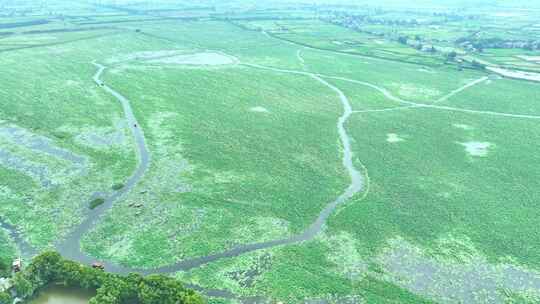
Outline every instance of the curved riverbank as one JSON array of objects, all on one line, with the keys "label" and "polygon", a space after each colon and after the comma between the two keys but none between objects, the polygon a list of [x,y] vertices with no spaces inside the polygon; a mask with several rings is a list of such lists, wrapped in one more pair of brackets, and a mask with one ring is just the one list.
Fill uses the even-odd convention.
[{"label": "curved riverbank", "polygon": [[59,252],[65,257],[83,263],[92,263],[98,261],[82,252],[80,246],[80,241],[84,235],[88,232],[107,211],[112,208],[113,203],[132,190],[136,184],[140,181],[150,166],[151,157],[147,147],[143,131],[134,114],[129,100],[125,97],[104,83],[101,77],[104,71],[107,67],[98,63],[93,62],[98,69],[93,78],[95,83],[117,99],[122,106],[126,121],[134,139],[135,145],[135,153],[137,154],[138,162],[136,169],[132,175],[126,182],[123,188],[115,192],[105,200],[104,204],[92,210],[87,218],[78,226],[60,243],[56,247]]}]

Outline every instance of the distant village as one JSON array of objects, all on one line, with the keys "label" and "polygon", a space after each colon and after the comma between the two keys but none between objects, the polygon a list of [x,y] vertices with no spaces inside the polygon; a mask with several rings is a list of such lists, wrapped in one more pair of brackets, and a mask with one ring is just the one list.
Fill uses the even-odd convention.
[{"label": "distant village", "polygon": [[461,37],[454,41],[443,41],[435,39],[427,42],[419,35],[409,36],[401,34],[396,31],[392,33],[386,33],[364,30],[365,25],[380,25],[400,27],[435,27],[450,22],[468,20],[475,20],[480,17],[472,15],[464,16],[451,13],[433,13],[428,17],[435,17],[442,18],[442,21],[431,21],[427,18],[393,19],[379,18],[374,16],[377,12],[373,14],[351,14],[341,11],[330,12],[322,19],[330,23],[360,32],[362,32],[376,36],[392,39],[425,52],[435,52],[436,48],[433,44],[440,42],[454,43],[455,46],[469,52],[481,52],[485,49],[491,48],[506,49],[540,50],[540,40],[531,39],[527,40],[504,39],[495,37],[482,37],[480,32],[476,32],[466,37]]}]

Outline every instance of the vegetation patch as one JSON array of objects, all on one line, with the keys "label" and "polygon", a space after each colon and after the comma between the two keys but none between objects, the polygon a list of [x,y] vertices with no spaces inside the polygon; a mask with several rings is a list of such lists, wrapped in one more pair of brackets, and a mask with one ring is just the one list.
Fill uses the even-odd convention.
[{"label": "vegetation patch", "polygon": [[113,184],[111,188],[112,188],[112,189],[117,191],[122,189],[122,187],[123,189],[125,185],[122,183],[116,183],[114,184]]},{"label": "vegetation patch", "polygon": [[[344,110],[336,93],[303,73],[317,74],[347,95],[354,113],[343,125],[351,139],[352,162],[369,176],[369,191],[339,206],[324,225],[324,232],[311,241],[271,248],[217,261],[176,275],[205,288],[227,289],[241,296],[267,298],[269,303],[303,303],[539,303],[537,279],[540,266],[539,193],[540,151],[539,124],[538,81],[539,70],[540,42],[538,4],[531,1],[415,1],[381,0],[374,4],[291,1],[258,1],[256,7],[244,1],[142,1],[94,1],[97,7],[78,1],[1,1],[0,36],[0,219],[14,226],[20,236],[39,251],[50,248],[81,223],[95,223],[80,242],[84,254],[122,266],[147,269],[218,253],[246,244],[281,239],[302,233],[315,221],[323,209],[346,189],[350,181],[342,162],[343,150],[336,125]],[[123,193],[118,200],[89,212],[88,208],[101,203],[100,198],[115,197],[111,185],[129,179],[137,167],[136,145],[118,99],[91,80],[97,69],[91,62],[107,65],[102,77],[106,85],[129,99],[150,154],[150,167],[129,191],[122,185],[112,186]],[[20,256],[9,233],[0,232],[0,260]],[[414,102],[438,105],[403,108],[391,95]],[[298,71],[294,74],[257,69],[241,63]],[[239,299],[212,299],[213,303],[240,303]],[[77,264],[67,263],[70,273],[81,273]],[[111,285],[123,287],[132,283],[114,280]],[[117,289],[108,287],[107,296],[117,297]],[[48,22],[35,22],[39,16],[48,16]],[[490,79],[468,87],[474,79]],[[136,289],[145,290],[137,276]]]},{"label": "vegetation patch", "polygon": [[4,229],[0,229],[0,278],[4,278],[8,276],[11,272],[11,261],[15,258],[16,254],[16,247],[9,235]]},{"label": "vegetation patch", "polygon": [[104,202],[105,204],[105,199],[101,198],[97,198],[90,201],[89,206],[90,209],[94,209],[103,204]]},{"label": "vegetation patch", "polygon": [[344,232],[335,236],[327,237],[328,246],[332,249],[330,250],[327,258],[336,265],[335,270],[344,277],[352,281],[359,281],[363,279],[367,273],[369,265],[366,258],[365,252],[361,252],[358,242],[349,234]]},{"label": "vegetation patch", "polygon": [[442,92],[438,91],[438,90],[417,84],[399,83],[401,84],[395,84],[394,86],[399,88],[398,93],[400,96],[414,100],[416,99],[423,98],[433,99],[442,96]]},{"label": "vegetation patch", "polygon": [[470,240],[446,237],[439,240],[434,250],[429,253],[422,249],[402,239],[394,239],[389,241],[389,248],[376,258],[385,272],[383,277],[418,294],[431,298],[441,303],[453,303],[457,301],[465,303],[505,303],[506,294],[502,291],[514,293],[525,294],[533,291],[540,295],[540,273],[507,263],[492,264],[474,248]]}]

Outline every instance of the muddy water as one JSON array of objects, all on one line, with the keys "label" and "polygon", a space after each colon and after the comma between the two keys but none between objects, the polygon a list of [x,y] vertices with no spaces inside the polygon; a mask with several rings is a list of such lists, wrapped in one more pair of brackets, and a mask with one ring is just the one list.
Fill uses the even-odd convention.
[{"label": "muddy water", "polygon": [[61,286],[52,286],[39,293],[39,295],[34,299],[28,302],[28,304],[87,304],[91,298],[96,294],[92,292],[80,289],[73,288]]}]

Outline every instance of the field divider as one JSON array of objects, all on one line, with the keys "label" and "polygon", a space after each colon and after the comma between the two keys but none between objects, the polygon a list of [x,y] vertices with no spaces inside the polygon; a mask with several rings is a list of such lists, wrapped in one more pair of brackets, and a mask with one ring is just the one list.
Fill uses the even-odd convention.
[{"label": "field divider", "polygon": [[442,102],[447,100],[457,94],[467,89],[483,82],[489,79],[489,76],[485,76],[478,79],[474,80],[459,88],[440,98],[433,103],[434,104]]}]

